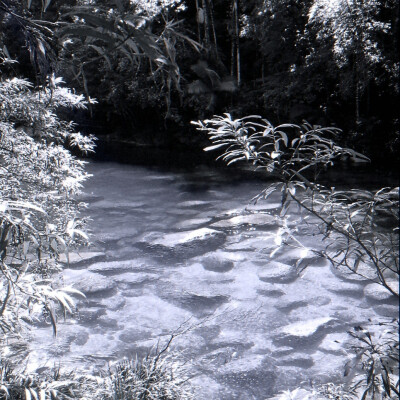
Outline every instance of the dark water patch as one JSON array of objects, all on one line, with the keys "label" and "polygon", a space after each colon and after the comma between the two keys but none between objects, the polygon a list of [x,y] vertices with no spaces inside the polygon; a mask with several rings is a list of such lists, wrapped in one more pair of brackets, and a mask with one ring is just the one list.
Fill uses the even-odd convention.
[{"label": "dark water patch", "polygon": [[113,297],[116,293],[117,291],[116,286],[117,286],[115,283],[115,286],[113,288],[98,290],[97,291],[88,293],[84,291],[83,292],[85,295],[87,299],[93,300],[97,299],[99,300],[108,298]]},{"label": "dark water patch", "polygon": [[374,307],[374,310],[377,315],[389,318],[399,318],[399,307],[398,302],[397,304],[387,305],[389,304],[384,304]]},{"label": "dark water patch", "polygon": [[204,317],[213,313],[218,308],[225,303],[229,302],[229,297],[220,295],[212,296],[206,296],[194,294],[185,294],[179,298],[174,300],[174,303],[192,312],[194,316],[200,317]]},{"label": "dark water patch", "polygon": [[202,259],[200,262],[204,269],[209,271],[221,273],[227,272],[233,269],[234,267],[234,262],[231,260],[222,260],[216,257],[209,256]]},{"label": "dark water patch", "polygon": [[277,298],[285,295],[285,292],[282,290],[278,289],[266,290],[262,289],[258,289],[257,292],[259,294],[262,296],[274,298]]},{"label": "dark water patch", "polygon": [[298,367],[303,369],[307,369],[312,367],[314,364],[312,357],[305,355],[291,354],[286,356],[280,357],[280,359],[275,363],[279,366],[291,366]]},{"label": "dark water patch", "polygon": [[294,310],[299,308],[306,307],[309,303],[306,301],[292,301],[292,302],[280,304],[275,305],[275,308],[284,313],[289,313]]},{"label": "dark water patch", "polygon": [[203,338],[204,338],[206,342],[210,342],[214,339],[219,335],[221,331],[221,327],[217,326],[202,326],[204,327],[197,328],[194,332]]},{"label": "dark water patch", "polygon": [[219,374],[215,377],[218,382],[226,385],[231,388],[232,391],[229,397],[225,397],[225,399],[235,400],[252,398],[257,399],[263,399],[272,396],[274,393],[274,388],[277,377],[275,372],[271,371],[267,371],[263,368],[239,372],[228,372],[224,374]]},{"label": "dark water patch", "polygon": [[95,309],[80,309],[77,316],[78,321],[83,325],[88,325],[90,326],[96,323],[99,318],[107,313],[107,310],[104,308],[99,308]]},{"label": "dark water patch", "polygon": [[[141,330],[139,330],[132,328],[127,331],[123,331],[123,332],[119,334],[118,339],[123,342],[128,343],[133,343],[137,341],[145,339],[144,338],[144,332]],[[148,352],[150,350],[147,348],[143,348],[144,352]]]},{"label": "dark water patch", "polygon": [[173,247],[169,247],[159,244],[151,244],[144,242],[138,242],[135,246],[144,252],[144,254],[148,254],[158,259],[162,258],[163,260],[168,261],[182,262],[191,258],[202,255],[210,251],[216,250],[221,247],[225,240],[225,236],[223,234],[219,234],[218,236],[206,241],[198,240],[183,244],[177,244]]},{"label": "dark water patch", "polygon": [[117,319],[111,318],[104,316],[100,316],[96,321],[97,325],[102,326],[100,327],[106,328],[111,331],[119,332],[120,331],[123,329],[123,326],[119,325]]}]

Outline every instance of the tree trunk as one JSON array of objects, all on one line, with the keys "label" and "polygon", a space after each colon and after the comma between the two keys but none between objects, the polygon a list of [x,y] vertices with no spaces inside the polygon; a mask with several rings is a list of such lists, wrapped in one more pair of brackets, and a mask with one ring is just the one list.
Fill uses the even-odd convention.
[{"label": "tree trunk", "polygon": [[240,55],[240,51],[239,36],[240,30],[239,32],[239,27],[238,6],[238,1],[234,0],[234,7],[233,5],[234,13],[235,33],[236,55],[236,72],[237,84],[239,88],[241,84],[241,74]]},{"label": "tree trunk", "polygon": [[198,42],[201,43],[201,33],[200,29],[199,14],[199,7],[198,0],[196,0],[196,14],[197,30],[198,38]]},{"label": "tree trunk", "polygon": [[208,0],[209,2],[209,8],[210,16],[211,26],[213,37],[215,54],[216,60],[219,61],[219,57],[217,45],[217,40],[214,22],[213,11],[213,4],[212,0]]},{"label": "tree trunk", "polygon": [[207,2],[207,0],[202,0],[202,5],[204,13],[204,38],[206,49],[209,50],[210,43],[209,26],[209,12]]}]

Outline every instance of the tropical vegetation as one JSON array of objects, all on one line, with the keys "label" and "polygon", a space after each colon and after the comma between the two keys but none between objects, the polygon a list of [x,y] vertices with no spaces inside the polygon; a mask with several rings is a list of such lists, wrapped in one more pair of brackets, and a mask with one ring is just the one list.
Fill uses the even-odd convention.
[{"label": "tropical vegetation", "polygon": [[[84,130],[87,124],[101,137],[112,129],[118,137],[174,149],[181,144],[193,149],[206,145],[203,135],[190,135],[189,121],[208,134],[213,144],[205,150],[224,150],[220,158],[228,164],[250,163],[276,180],[255,201],[262,200],[278,190],[282,193],[280,217],[286,222],[276,236],[277,249],[288,245],[302,248],[304,254],[315,251],[304,246],[287,217],[296,206],[309,224],[309,233],[319,233],[327,242],[325,250],[317,254],[328,259],[334,267],[371,279],[398,297],[398,188],[389,187],[373,191],[327,187],[318,178],[331,165],[371,159],[374,166],[389,168],[397,163],[399,120],[399,5],[397,1],[323,0],[212,0],[149,2],[121,0],[0,0],[0,272],[0,399],[102,398],[107,399],[177,399],[192,398],[184,386],[186,375],[172,369],[162,350],[142,360],[124,361],[97,377],[57,371],[47,376],[28,375],[18,369],[18,361],[25,357],[30,327],[39,322],[47,323],[57,335],[58,320],[74,311],[75,298],[84,294],[55,280],[62,268],[61,258],[68,260],[69,249],[88,245],[87,221],[79,215],[85,205],[77,199],[83,184],[89,177],[79,156],[94,152],[95,138]],[[394,398],[399,395],[397,321],[357,328],[351,335],[357,340],[355,361],[345,372],[360,398]],[[334,390],[329,385],[319,390],[326,398],[346,398],[352,394]],[[268,114],[273,123],[254,114]]]}]

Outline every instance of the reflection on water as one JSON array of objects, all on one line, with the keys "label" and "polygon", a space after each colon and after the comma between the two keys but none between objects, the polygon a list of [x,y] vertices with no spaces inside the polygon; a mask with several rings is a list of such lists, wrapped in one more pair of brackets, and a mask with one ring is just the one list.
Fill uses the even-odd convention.
[{"label": "reflection on water", "polygon": [[[91,225],[94,248],[80,255],[73,255],[71,264],[65,271],[63,280],[86,293],[86,299],[80,302],[76,320],[62,323],[57,339],[51,338],[51,329],[39,328],[35,333],[30,360],[53,366],[54,360],[87,369],[95,365],[103,365],[104,361],[144,354],[160,340],[184,327],[185,333],[175,339],[174,348],[183,360],[189,363],[194,373],[193,383],[199,386],[196,399],[261,399],[303,382],[341,380],[343,366],[349,356],[344,349],[350,327],[364,323],[374,315],[397,316],[397,303],[383,305],[362,294],[367,282],[345,280],[322,259],[309,258],[310,267],[300,274],[296,262],[300,254],[298,250],[285,248],[271,259],[270,254],[275,247],[274,236],[279,227],[275,212],[279,204],[279,196],[271,196],[267,202],[247,207],[249,200],[264,188],[265,182],[235,180],[230,177],[206,170],[191,173],[173,172],[108,163],[95,163],[88,167],[93,176],[86,186],[84,198],[89,204],[88,214],[93,220]],[[319,240],[314,237],[303,237],[303,243],[311,248],[319,248]]]}]

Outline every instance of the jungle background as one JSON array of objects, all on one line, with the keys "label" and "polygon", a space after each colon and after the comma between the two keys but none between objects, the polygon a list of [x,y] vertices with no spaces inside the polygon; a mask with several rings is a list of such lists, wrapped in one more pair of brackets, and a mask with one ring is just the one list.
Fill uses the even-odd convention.
[{"label": "jungle background", "polygon": [[61,76],[68,86],[99,101],[87,111],[70,115],[83,131],[93,133],[100,138],[97,156],[118,158],[121,141],[130,142],[132,147],[165,149],[169,152],[198,154],[207,140],[192,129],[189,121],[229,111],[234,116],[261,114],[275,124],[284,122],[301,123],[304,119],[314,125],[336,126],[344,130],[341,142],[371,157],[373,166],[396,170],[398,143],[399,4],[395,1],[267,1],[263,0],[123,1],[56,1],[2,1],[0,9],[2,24],[1,42],[7,58],[19,61],[2,67],[3,78],[11,75],[23,76],[42,84],[48,75]]}]

